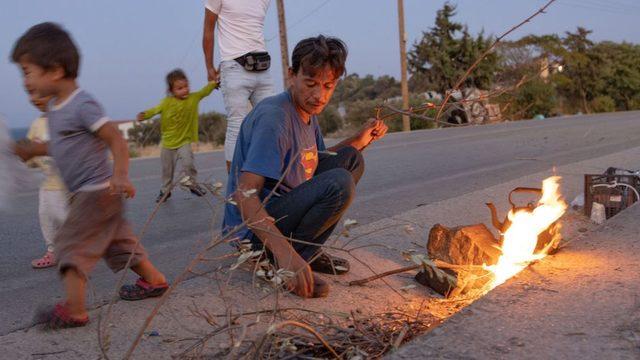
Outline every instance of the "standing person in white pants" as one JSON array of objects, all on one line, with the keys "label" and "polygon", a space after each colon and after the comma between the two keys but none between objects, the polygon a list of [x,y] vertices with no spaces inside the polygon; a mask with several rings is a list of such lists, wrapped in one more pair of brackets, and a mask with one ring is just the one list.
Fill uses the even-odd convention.
[{"label": "standing person in white pants", "polygon": [[[273,83],[268,70],[270,66],[270,57],[266,49],[263,32],[264,28],[264,20],[271,0],[205,0],[205,15],[203,31],[203,48],[207,72],[209,81],[217,81],[219,77],[227,115],[227,127],[224,147],[226,164],[229,172],[237,137],[243,120],[251,108],[267,97],[274,95]],[[213,50],[216,25],[218,30],[218,39],[221,61],[219,69],[214,68]]]},{"label": "standing person in white pants", "polygon": [[[39,218],[41,229],[45,242],[47,250],[41,258],[35,259],[31,262],[32,267],[37,269],[51,267],[57,265],[57,260],[54,254],[54,249],[55,245],[53,239],[67,217],[69,196],[65,186],[59,175],[52,158],[48,156],[43,156],[31,159],[30,164],[41,168],[46,177],[39,189]],[[43,98],[31,93],[31,101],[33,105],[41,111],[43,115],[36,119],[30,127],[27,137],[30,141],[45,142],[50,140],[48,128],[48,121],[45,114],[50,97]]]}]

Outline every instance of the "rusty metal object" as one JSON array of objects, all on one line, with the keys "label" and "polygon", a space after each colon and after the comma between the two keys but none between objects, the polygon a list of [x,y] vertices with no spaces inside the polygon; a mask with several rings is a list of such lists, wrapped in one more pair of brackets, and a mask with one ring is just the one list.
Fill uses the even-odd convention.
[{"label": "rusty metal object", "polygon": [[[538,235],[538,242],[536,246],[536,252],[544,251],[548,253],[553,253],[558,247],[561,238],[559,222],[555,222],[545,230],[545,231]],[[533,211],[536,206],[533,201],[521,206],[516,205],[513,199],[513,194],[518,193],[527,193],[534,194],[538,196],[542,196],[542,189],[538,188],[519,187],[512,190],[509,194],[508,200],[511,207],[510,211],[514,213],[518,211]],[[491,203],[484,204],[489,208],[491,214],[492,224],[497,231],[502,234],[508,229],[511,224],[507,214],[502,222],[498,218],[498,214],[495,205]]]},{"label": "rusty metal object", "polygon": [[[514,189],[509,193],[508,200],[511,207],[511,211],[514,213],[521,210],[529,211],[533,211],[535,207],[534,203],[530,202],[523,206],[517,206],[514,202],[512,197],[514,193],[532,193],[538,196],[542,196],[542,189],[538,188],[519,187]],[[508,229],[511,224],[507,214],[503,222],[500,222],[498,219],[497,211],[493,203],[486,203],[485,205],[489,208],[491,213],[493,226],[502,234]]]}]

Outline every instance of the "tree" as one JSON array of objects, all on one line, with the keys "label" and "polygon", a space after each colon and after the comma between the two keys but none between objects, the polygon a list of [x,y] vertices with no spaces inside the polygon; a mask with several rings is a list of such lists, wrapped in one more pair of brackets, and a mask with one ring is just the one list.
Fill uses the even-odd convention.
[{"label": "tree", "polygon": [[[454,87],[455,83],[484,51],[489,48],[492,42],[491,37],[485,37],[483,31],[475,38],[469,34],[468,28],[462,24],[451,20],[456,14],[456,7],[448,2],[437,13],[434,27],[427,32],[423,32],[422,39],[414,44],[413,48],[408,55],[409,60],[410,86],[413,91],[435,90],[443,94]],[[487,56],[484,60],[465,81],[464,86],[485,89],[490,88],[498,66],[498,55],[494,52]]]},{"label": "tree", "polygon": [[602,92],[605,84],[600,67],[603,61],[601,54],[593,51],[594,43],[587,37],[593,32],[579,26],[575,33],[567,32],[562,41],[564,49],[563,53],[564,67],[564,71],[556,77],[556,82],[559,90],[569,102],[582,111],[589,114],[591,110],[589,103]]},{"label": "tree", "polygon": [[604,79],[604,88],[601,95],[610,97],[613,101],[615,109],[622,110],[636,110],[640,104],[640,46],[627,43],[618,44],[613,42],[606,41],[595,45],[591,50],[595,53],[603,60],[600,72],[601,77]]},{"label": "tree", "polygon": [[541,66],[544,63],[551,64],[563,62],[561,56],[564,52],[562,45],[562,40],[556,35],[529,35],[515,41],[504,41],[498,44],[497,51],[499,55],[499,64],[498,66],[500,70],[496,76],[495,83],[501,86],[513,86],[525,77],[528,78],[539,76],[542,69]]},{"label": "tree", "polygon": [[395,78],[385,75],[375,78],[371,75],[361,77],[356,73],[347,76],[342,80],[338,84],[332,98],[331,103],[337,106],[341,103],[349,101],[365,100],[384,99],[395,97],[400,95],[400,84]]},{"label": "tree", "polygon": [[129,141],[134,143],[139,146],[144,146],[155,145],[159,143],[161,138],[160,125],[160,121],[148,121],[140,123],[135,123],[132,128],[128,129],[128,133]]}]

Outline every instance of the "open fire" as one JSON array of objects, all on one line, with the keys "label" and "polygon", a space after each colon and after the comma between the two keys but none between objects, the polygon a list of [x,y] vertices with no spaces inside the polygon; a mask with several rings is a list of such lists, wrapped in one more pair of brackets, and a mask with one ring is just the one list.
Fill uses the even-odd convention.
[{"label": "open fire", "polygon": [[[517,188],[510,192],[509,201],[511,208],[503,222],[499,221],[495,206],[489,202],[487,205],[491,211],[493,225],[499,234],[499,239],[483,224],[468,225],[450,228],[437,224],[430,230],[426,256],[413,255],[412,260],[425,268],[415,277],[417,281],[448,297],[453,297],[471,292],[478,293],[485,293],[499,285],[522,270],[531,262],[542,258],[557,248],[561,239],[559,220],[568,208],[560,193],[560,177],[554,176],[544,180],[541,188]],[[520,206],[516,205],[512,197],[516,194],[535,194],[536,200]]]},{"label": "open fire", "polygon": [[560,193],[560,177],[554,176],[543,180],[542,196],[534,210],[524,209],[510,210],[507,217],[511,223],[507,230],[503,233],[502,252],[496,264],[485,267],[494,274],[494,278],[489,288],[496,287],[525,268],[529,262],[540,259],[547,255],[550,244],[546,245],[541,251],[536,252],[539,236],[562,216],[567,208],[567,204],[563,200]]}]

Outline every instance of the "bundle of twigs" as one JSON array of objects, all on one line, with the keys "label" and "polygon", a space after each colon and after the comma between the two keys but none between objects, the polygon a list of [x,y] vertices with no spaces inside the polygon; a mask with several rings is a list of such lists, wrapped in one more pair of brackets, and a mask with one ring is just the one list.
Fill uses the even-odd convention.
[{"label": "bundle of twigs", "polygon": [[284,321],[267,333],[257,345],[255,359],[309,359],[326,358],[359,359],[379,358],[415,337],[425,332],[440,322],[438,318],[421,311],[407,311],[399,310],[370,315],[363,315],[353,311],[346,317],[337,321],[330,317],[313,315],[307,316],[303,319]]}]

